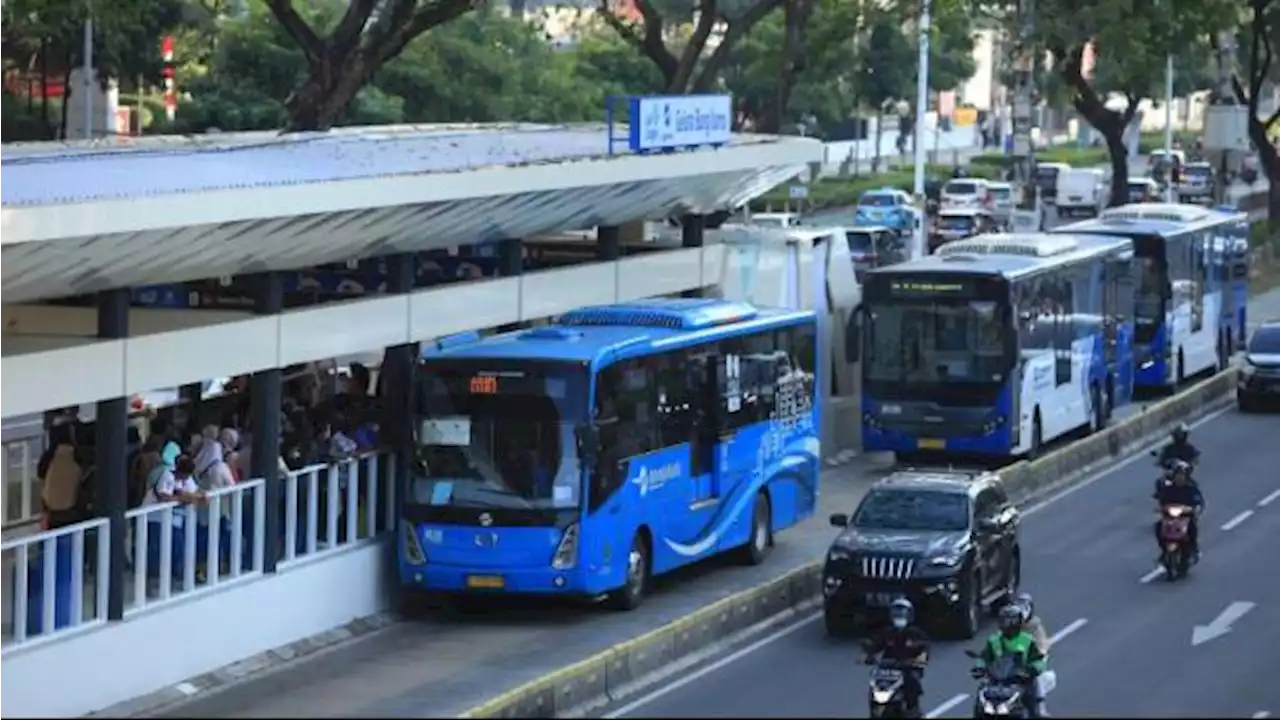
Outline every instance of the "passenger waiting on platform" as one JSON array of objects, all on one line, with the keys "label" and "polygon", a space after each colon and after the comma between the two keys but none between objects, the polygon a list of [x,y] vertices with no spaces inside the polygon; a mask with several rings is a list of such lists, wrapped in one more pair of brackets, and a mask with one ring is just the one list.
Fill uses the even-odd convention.
[{"label": "passenger waiting on platform", "polygon": [[81,465],[76,456],[74,429],[76,425],[70,421],[51,426],[49,446],[39,460],[37,471],[41,486],[41,499],[45,512],[47,529],[54,529],[67,526],[85,519],[86,512],[82,502],[81,492],[84,475]]},{"label": "passenger waiting on platform", "polygon": [[240,482],[245,476],[242,472],[239,464],[240,456],[240,435],[234,427],[223,427],[219,433],[218,440],[222,447],[224,460],[232,475],[233,482]]},{"label": "passenger waiting on platform", "polygon": [[219,428],[210,424],[204,428],[194,461],[194,476],[202,491],[211,492],[235,485],[235,479],[231,469],[224,459],[225,448],[219,437]]},{"label": "passenger waiting on platform", "polygon": [[[159,504],[170,502],[201,504],[205,498],[194,477],[194,463],[190,457],[183,455],[177,458],[171,470],[165,465],[156,484],[149,493],[146,504]],[[175,524],[182,525],[182,513],[174,513]]]}]

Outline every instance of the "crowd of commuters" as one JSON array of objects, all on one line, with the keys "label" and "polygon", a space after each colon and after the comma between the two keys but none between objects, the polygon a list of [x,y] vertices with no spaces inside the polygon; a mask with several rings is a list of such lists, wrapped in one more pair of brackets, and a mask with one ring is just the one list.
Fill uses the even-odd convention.
[{"label": "crowd of commuters", "polygon": [[[251,477],[251,441],[254,430],[251,414],[248,377],[231,379],[225,395],[143,412],[132,419],[128,428],[127,473],[127,500],[130,508],[167,501],[199,502],[206,493],[226,488]],[[379,441],[379,399],[371,394],[371,371],[355,362],[341,379],[341,389],[328,391],[336,380],[310,367],[286,373],[281,412],[279,476],[309,466],[337,461],[377,448]],[[95,517],[95,441],[93,424],[80,421],[78,407],[49,414],[46,447],[37,465],[44,524],[50,530]]]}]

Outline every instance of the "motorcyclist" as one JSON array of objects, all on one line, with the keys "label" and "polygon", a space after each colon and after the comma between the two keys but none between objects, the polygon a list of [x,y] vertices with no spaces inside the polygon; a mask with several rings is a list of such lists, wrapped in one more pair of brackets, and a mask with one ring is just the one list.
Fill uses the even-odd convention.
[{"label": "motorcyclist", "polygon": [[1181,423],[1170,432],[1170,442],[1162,448],[1159,454],[1159,461],[1162,466],[1172,460],[1180,460],[1193,466],[1197,463],[1201,452],[1189,440],[1190,429],[1186,423]]},{"label": "motorcyclist", "polygon": [[[1001,608],[998,615],[999,632],[989,636],[980,656],[976,661],[972,674],[978,678],[984,677],[988,666],[1007,654],[1018,654],[1021,659],[1020,666],[1028,673],[1022,688],[1026,708],[1030,717],[1041,717],[1041,700],[1036,677],[1047,670],[1047,657],[1033,635],[1025,630],[1023,610],[1016,602]],[[975,715],[980,715],[979,708],[975,708]]]},{"label": "motorcyclist", "polygon": [[1023,621],[1023,630],[1032,635],[1041,651],[1047,655],[1050,650],[1051,641],[1042,621],[1034,612],[1034,601],[1030,593],[1022,592],[1017,597],[1015,602],[1022,611]]},{"label": "motorcyclist", "polygon": [[893,663],[904,672],[904,697],[911,715],[919,715],[920,699],[923,692],[921,681],[924,667],[928,661],[930,638],[914,624],[914,608],[911,602],[905,598],[897,598],[889,606],[890,626],[873,634],[866,647],[865,664],[873,664],[879,659]]},{"label": "motorcyclist", "polygon": [[[1168,505],[1185,505],[1195,509],[1189,520],[1187,540],[1194,557],[1198,562],[1200,555],[1200,550],[1198,542],[1198,517],[1205,503],[1200,487],[1191,477],[1191,466],[1184,461],[1176,460],[1172,464],[1169,476],[1158,483],[1154,496],[1158,504],[1162,508]],[[1156,519],[1154,529],[1157,545],[1161,547],[1160,527],[1161,519]]]}]

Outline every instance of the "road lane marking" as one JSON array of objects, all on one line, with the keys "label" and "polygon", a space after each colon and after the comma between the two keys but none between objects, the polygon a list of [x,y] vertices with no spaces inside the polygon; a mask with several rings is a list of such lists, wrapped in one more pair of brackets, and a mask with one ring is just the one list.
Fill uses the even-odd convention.
[{"label": "road lane marking", "polygon": [[1254,513],[1254,510],[1250,509],[1251,510],[1246,510],[1236,515],[1221,526],[1221,531],[1229,531],[1234,529],[1251,517]]},{"label": "road lane marking", "polygon": [[[689,674],[653,690],[603,716],[601,720],[613,720],[624,717],[653,702],[752,653],[777,641],[821,618],[823,613],[817,612],[758,640]],[[1160,447],[1164,441],[1160,440],[1148,444],[1131,455],[1090,475],[1078,483],[1064,489],[1024,509],[1022,513],[1024,517],[1035,513],[1127,467],[1137,461],[1149,457],[1149,450]],[[1234,408],[1226,407],[1201,418],[1190,425],[1190,429],[1195,429],[1224,415]],[[970,696],[961,693],[945,703],[926,717],[935,717],[935,713],[945,712]]]},{"label": "road lane marking", "polygon": [[1140,583],[1146,584],[1151,582],[1162,575],[1165,572],[1163,568],[1157,567],[1152,570],[1140,578]]},{"label": "road lane marking", "polygon": [[958,705],[966,701],[970,696],[964,693],[961,693],[954,696],[941,704],[925,715],[928,719],[938,718]]},{"label": "road lane marking", "polygon": [[[1150,458],[1149,451],[1159,448],[1165,443],[1164,438],[1144,446],[1133,454],[1066,488],[1022,510],[1022,516],[1029,516],[1081,490],[1091,486],[1106,477],[1129,466],[1138,460]],[[1224,415],[1235,408],[1231,405],[1209,414],[1190,424],[1189,429],[1196,429]]]},{"label": "road lane marking", "polygon": [[1280,489],[1272,492],[1257,503],[1258,507],[1265,507],[1280,498]]},{"label": "road lane marking", "polygon": [[681,678],[654,690],[631,702],[607,714],[601,716],[603,720],[611,720],[624,717],[644,706],[671,693],[742,658],[759,649],[788,636],[822,618],[823,612],[818,612],[801,619],[793,624],[782,628]]},{"label": "road lane marking", "polygon": [[1064,627],[1049,637],[1050,645],[1055,645],[1075,632],[1087,625],[1088,620],[1084,618],[1079,618]]},{"label": "road lane marking", "polygon": [[1264,720],[1270,717],[1270,711],[1258,711],[1251,716],[1253,720]]}]

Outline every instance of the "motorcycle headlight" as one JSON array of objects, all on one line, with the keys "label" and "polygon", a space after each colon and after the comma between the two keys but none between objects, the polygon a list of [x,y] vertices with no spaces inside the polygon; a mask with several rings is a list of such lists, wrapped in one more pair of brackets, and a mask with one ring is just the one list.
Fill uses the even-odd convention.
[{"label": "motorcycle headlight", "polygon": [[880,690],[872,690],[872,698],[874,703],[881,705],[887,704],[891,701],[894,694],[894,690]]}]

